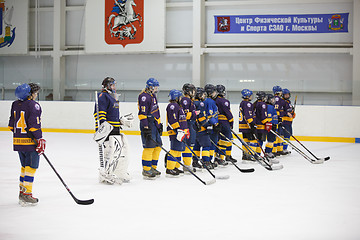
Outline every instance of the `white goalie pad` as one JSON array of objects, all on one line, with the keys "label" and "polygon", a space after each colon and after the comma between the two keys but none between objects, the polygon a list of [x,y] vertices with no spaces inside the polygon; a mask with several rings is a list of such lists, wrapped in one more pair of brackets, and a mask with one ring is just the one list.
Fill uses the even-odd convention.
[{"label": "white goalie pad", "polygon": [[134,118],[133,114],[132,113],[128,113],[130,114],[127,114],[123,116],[120,117],[120,121],[121,125],[123,125],[129,128],[131,128],[133,124]]},{"label": "white goalie pad", "polygon": [[93,139],[100,145],[102,145],[103,144],[105,140],[113,129],[113,126],[106,121],[104,121],[99,127],[97,131],[95,133]]},{"label": "white goalie pad", "polygon": [[126,137],[122,132],[120,135],[112,135],[109,137],[109,141],[104,142],[105,164],[106,173],[110,175],[114,175],[115,181],[119,183],[124,182],[129,182],[131,178],[127,171],[129,163],[128,158],[128,143]]}]

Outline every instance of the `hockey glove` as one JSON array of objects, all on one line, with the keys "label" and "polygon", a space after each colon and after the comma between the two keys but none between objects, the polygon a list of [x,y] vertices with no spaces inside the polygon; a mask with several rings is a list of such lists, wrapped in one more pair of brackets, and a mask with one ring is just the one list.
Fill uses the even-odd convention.
[{"label": "hockey glove", "polygon": [[176,139],[180,142],[182,142],[185,137],[185,131],[180,129],[178,129],[177,132]]},{"label": "hockey glove", "polygon": [[145,128],[144,127],[143,132],[145,139],[147,139],[152,137],[152,133],[151,128]]},{"label": "hockey glove", "polygon": [[215,133],[219,133],[221,129],[221,125],[219,123],[216,125],[214,125],[213,129]]},{"label": "hockey glove", "polygon": [[163,130],[163,125],[164,124],[160,123],[158,129],[160,136],[162,136]]},{"label": "hockey glove", "polygon": [[38,154],[39,155],[43,154],[46,146],[46,140],[44,139],[38,139],[37,141],[38,143],[36,149],[35,149]]},{"label": "hockey glove", "polygon": [[270,122],[266,122],[265,124],[265,128],[267,132],[270,132],[272,129],[272,123]]},{"label": "hockey glove", "polygon": [[189,129],[185,129],[184,131],[187,139],[191,138],[190,137],[190,133]]}]

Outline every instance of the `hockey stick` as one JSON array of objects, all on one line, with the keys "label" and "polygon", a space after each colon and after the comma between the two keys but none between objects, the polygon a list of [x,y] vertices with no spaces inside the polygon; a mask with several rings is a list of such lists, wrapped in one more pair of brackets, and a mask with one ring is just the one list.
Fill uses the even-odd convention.
[{"label": "hockey stick", "polygon": [[[250,173],[255,171],[255,169],[253,168],[247,169],[243,169],[239,168],[229,157],[229,160],[240,172],[245,173]],[[210,138],[211,143],[224,155],[227,155],[222,151],[224,150],[220,149]]]},{"label": "hockey stick", "polygon": [[[199,177],[190,169],[187,166],[180,162],[177,162],[185,168],[195,177],[201,182],[205,185],[210,185],[216,182],[216,179],[215,178],[211,180],[207,181],[204,181]],[[174,158],[175,159],[176,159],[173,155],[159,144],[150,136],[149,135],[148,139],[151,139],[156,145],[157,146],[159,147],[170,156]]]},{"label": "hockey stick", "polygon": [[317,160],[321,160],[326,161],[330,159],[330,157],[328,156],[324,158],[319,158],[316,156],[308,149],[294,136],[286,129],[281,125],[282,129],[284,130],[294,139],[306,150]]},{"label": "hockey stick", "polygon": [[292,143],[288,140],[284,138],[277,133],[275,131],[271,130],[272,133],[281,139],[286,142],[290,145],[291,145],[293,149],[297,152],[307,160],[312,163],[315,164],[320,164],[324,162],[324,159],[318,159],[314,160],[309,157],[302,151]]},{"label": "hockey stick", "polygon": [[[98,99],[98,95],[96,90],[95,92],[95,100],[97,116],[97,124],[98,128],[100,127],[99,112]],[[103,151],[103,145],[101,144],[99,144],[99,153],[100,167],[103,168],[104,168]]]},{"label": "hockey stick", "polygon": [[[266,169],[270,171],[275,170],[279,170],[283,168],[283,165],[281,165],[271,166],[269,162],[259,154],[255,151],[242,139],[232,130],[231,130],[232,132],[235,136],[249,152],[253,158],[254,159],[262,166]],[[245,153],[245,151],[233,141],[229,139],[226,139],[230,141],[242,151]],[[258,160],[261,159],[262,161]],[[224,136],[225,138],[227,137],[225,136]]]},{"label": "hockey stick", "polygon": [[185,141],[182,142],[185,144],[185,145],[192,153],[197,159],[199,161],[200,161],[205,168],[211,175],[214,179],[217,178],[215,179],[220,179],[224,180],[225,179],[229,179],[230,177],[229,175],[219,176],[215,176],[208,167],[204,163],[203,159],[198,157],[195,153]]},{"label": "hockey stick", "polygon": [[[58,177],[65,187],[76,203],[80,205],[89,205],[93,203],[94,201],[94,199],[84,200],[80,200],[76,198],[65,183],[64,181],[58,173],[54,167],[45,154],[44,152],[43,154],[42,154],[50,166]],[[32,133],[26,128],[26,131],[28,135],[34,142],[37,146],[38,143],[36,139]]]}]

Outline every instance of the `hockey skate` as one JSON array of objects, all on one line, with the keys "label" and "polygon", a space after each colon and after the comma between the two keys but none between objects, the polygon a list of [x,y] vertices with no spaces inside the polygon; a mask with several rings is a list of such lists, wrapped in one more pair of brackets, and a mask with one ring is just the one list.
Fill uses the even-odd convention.
[{"label": "hockey skate", "polygon": [[249,164],[255,163],[255,159],[254,161],[249,154],[245,153],[244,153],[242,157],[242,162],[243,164],[247,164],[251,163]]},{"label": "hockey skate", "polygon": [[150,170],[148,171],[143,170],[142,174],[144,179],[149,180],[155,180],[156,178],[156,176],[154,172]]},{"label": "hockey skate", "polygon": [[215,162],[216,162],[219,167],[226,167],[228,164],[226,161],[220,158],[216,157],[214,161]]},{"label": "hockey skate", "polygon": [[290,153],[292,152],[286,149],[284,150],[283,151],[284,155],[292,154]]},{"label": "hockey skate", "polygon": [[[110,175],[105,172],[105,169],[101,168],[99,168],[99,183],[112,184],[114,184],[116,180],[114,176],[115,175]],[[120,184],[123,182],[119,183],[119,182],[118,180],[117,184]]]},{"label": "hockey skate", "polygon": [[195,172],[196,172],[196,171],[195,167],[194,167],[190,165],[191,166],[186,166],[186,169],[184,166],[183,169],[184,174],[188,175],[191,174],[190,171]]},{"label": "hockey skate", "polygon": [[39,198],[34,198],[32,195],[32,193],[23,193],[21,197],[21,199],[19,199],[20,204],[24,207],[29,206],[36,206],[39,200],[37,199]]},{"label": "hockey skate", "polygon": [[198,160],[193,160],[192,165],[193,168],[198,170],[198,171],[202,172],[202,168],[204,167],[200,164]]},{"label": "hockey skate", "polygon": [[205,168],[207,168],[211,170],[214,169],[214,168],[211,162],[209,161],[204,161],[204,163],[203,163]]},{"label": "hockey skate", "polygon": [[184,175],[184,171],[180,169],[176,168],[174,170],[179,173],[179,176],[183,176]]},{"label": "hockey skate", "polygon": [[237,160],[235,159],[231,156],[226,156],[226,159],[225,160],[229,162],[236,163],[237,163]]},{"label": "hockey skate", "polygon": [[151,171],[155,174],[157,178],[159,178],[161,174],[161,172],[154,168],[150,168],[152,169],[149,171]]},{"label": "hockey skate", "polygon": [[178,172],[174,169],[173,170],[167,169],[166,172],[166,177],[173,178],[179,177],[180,176]]}]

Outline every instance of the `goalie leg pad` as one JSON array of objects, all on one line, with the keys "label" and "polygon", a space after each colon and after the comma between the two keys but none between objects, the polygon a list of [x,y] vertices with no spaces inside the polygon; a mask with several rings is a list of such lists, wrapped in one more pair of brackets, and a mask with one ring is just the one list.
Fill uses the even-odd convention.
[{"label": "goalie leg pad", "polygon": [[117,179],[121,180],[123,182],[128,182],[132,179],[131,178],[128,172],[127,173],[129,163],[128,154],[129,145],[126,136],[122,133],[119,134],[121,135],[116,135],[110,136],[109,140],[112,151],[112,157],[117,163],[115,168],[113,172]]}]

